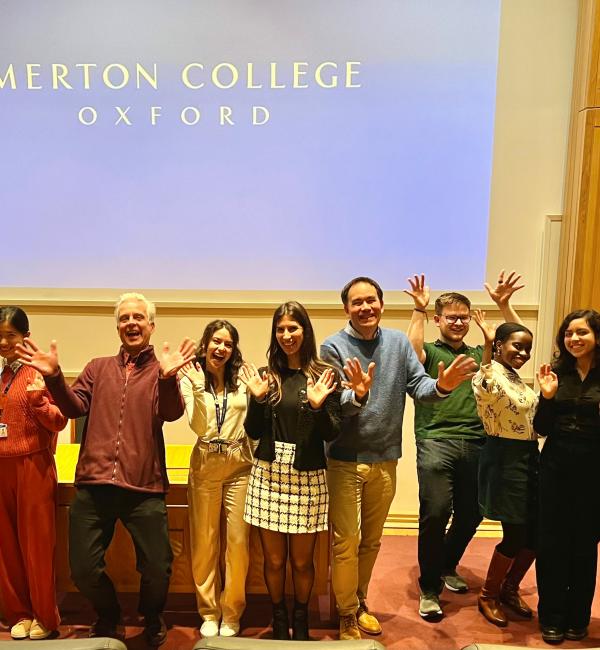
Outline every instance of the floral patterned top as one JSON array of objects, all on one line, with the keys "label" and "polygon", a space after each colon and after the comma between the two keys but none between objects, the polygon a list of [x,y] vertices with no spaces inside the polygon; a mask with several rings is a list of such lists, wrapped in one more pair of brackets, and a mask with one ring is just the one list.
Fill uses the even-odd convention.
[{"label": "floral patterned top", "polygon": [[491,364],[482,365],[472,380],[478,413],[483,423],[487,435],[520,440],[537,440],[537,435],[533,427],[533,419],[536,411],[538,396],[529,386],[524,383],[516,372],[507,368],[498,362],[492,361]]}]

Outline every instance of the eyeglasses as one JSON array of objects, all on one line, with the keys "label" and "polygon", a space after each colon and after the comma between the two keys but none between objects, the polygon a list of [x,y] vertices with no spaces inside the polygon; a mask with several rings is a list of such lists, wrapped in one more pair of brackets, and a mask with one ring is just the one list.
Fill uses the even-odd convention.
[{"label": "eyeglasses", "polygon": [[451,324],[456,324],[460,320],[462,324],[466,324],[470,322],[471,318],[471,315],[465,315],[461,316],[457,315],[443,315],[444,319]]}]

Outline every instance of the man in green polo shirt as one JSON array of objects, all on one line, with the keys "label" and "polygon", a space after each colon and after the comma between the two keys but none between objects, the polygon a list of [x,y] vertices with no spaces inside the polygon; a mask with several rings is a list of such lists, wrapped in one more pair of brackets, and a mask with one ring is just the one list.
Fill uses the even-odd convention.
[{"label": "man in green polo shirt", "polygon": [[[418,550],[420,595],[419,614],[426,620],[436,620],[442,617],[439,595],[444,585],[453,592],[467,592],[468,585],[455,569],[482,519],[479,510],[477,487],[478,459],[486,436],[477,413],[471,382],[464,382],[444,400],[434,403],[415,402],[415,427],[420,504]],[[411,289],[405,292],[414,299],[415,306],[408,332],[410,342],[428,374],[435,379],[439,363],[443,362],[446,367],[461,353],[470,356],[480,365],[484,346],[471,347],[463,341],[469,330],[471,303],[466,296],[454,292],[441,294],[435,302],[434,322],[439,329],[439,338],[436,342],[424,343],[424,327],[429,301],[429,291],[424,275],[415,275],[409,282]],[[525,285],[519,285],[520,276],[513,271],[505,278],[502,270],[495,289],[486,283],[485,287],[507,322],[521,322],[509,301],[513,293]],[[446,532],[451,515],[452,523]]]}]

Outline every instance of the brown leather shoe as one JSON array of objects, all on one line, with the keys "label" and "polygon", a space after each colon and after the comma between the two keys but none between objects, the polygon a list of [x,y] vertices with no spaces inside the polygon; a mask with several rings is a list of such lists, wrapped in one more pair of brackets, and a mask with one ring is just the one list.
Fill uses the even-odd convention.
[{"label": "brown leather shoe", "polygon": [[356,614],[351,614],[347,615],[339,615],[339,636],[340,640],[350,641],[351,640],[361,640],[361,634],[357,622]]},{"label": "brown leather shoe", "polygon": [[382,633],[381,625],[375,616],[369,613],[366,603],[361,603],[357,612],[357,624],[360,630],[370,635],[378,635]]},{"label": "brown leather shoe", "polygon": [[517,587],[507,582],[505,582],[502,587],[499,600],[504,605],[510,608],[516,614],[524,618],[531,619],[533,615],[533,611],[521,597]]}]

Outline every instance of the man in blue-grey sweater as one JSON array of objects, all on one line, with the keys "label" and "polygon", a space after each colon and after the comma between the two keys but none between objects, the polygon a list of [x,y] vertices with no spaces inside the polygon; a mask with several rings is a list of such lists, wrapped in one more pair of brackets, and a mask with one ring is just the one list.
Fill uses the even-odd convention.
[{"label": "man in blue-grey sweater", "polygon": [[369,613],[366,602],[369,581],[380,546],[384,524],[395,493],[397,460],[401,457],[402,425],[406,393],[416,400],[432,401],[442,399],[463,381],[472,377],[477,367],[471,358],[460,355],[446,368],[440,363],[437,382],[426,374],[405,334],[397,330],[380,328],[379,324],[383,310],[383,292],[378,283],[367,277],[356,277],[345,286],[340,295],[350,321],[344,329],[325,340],[321,347],[321,357],[341,369],[350,360],[365,368],[364,383],[371,386],[366,400],[357,414],[355,408],[359,403],[352,391],[346,389],[342,396],[342,433],[328,448],[328,483],[330,495],[330,518],[333,529],[333,552],[332,581],[340,619],[340,640],[360,639],[360,629],[372,635],[381,633],[381,627],[375,616]]}]

